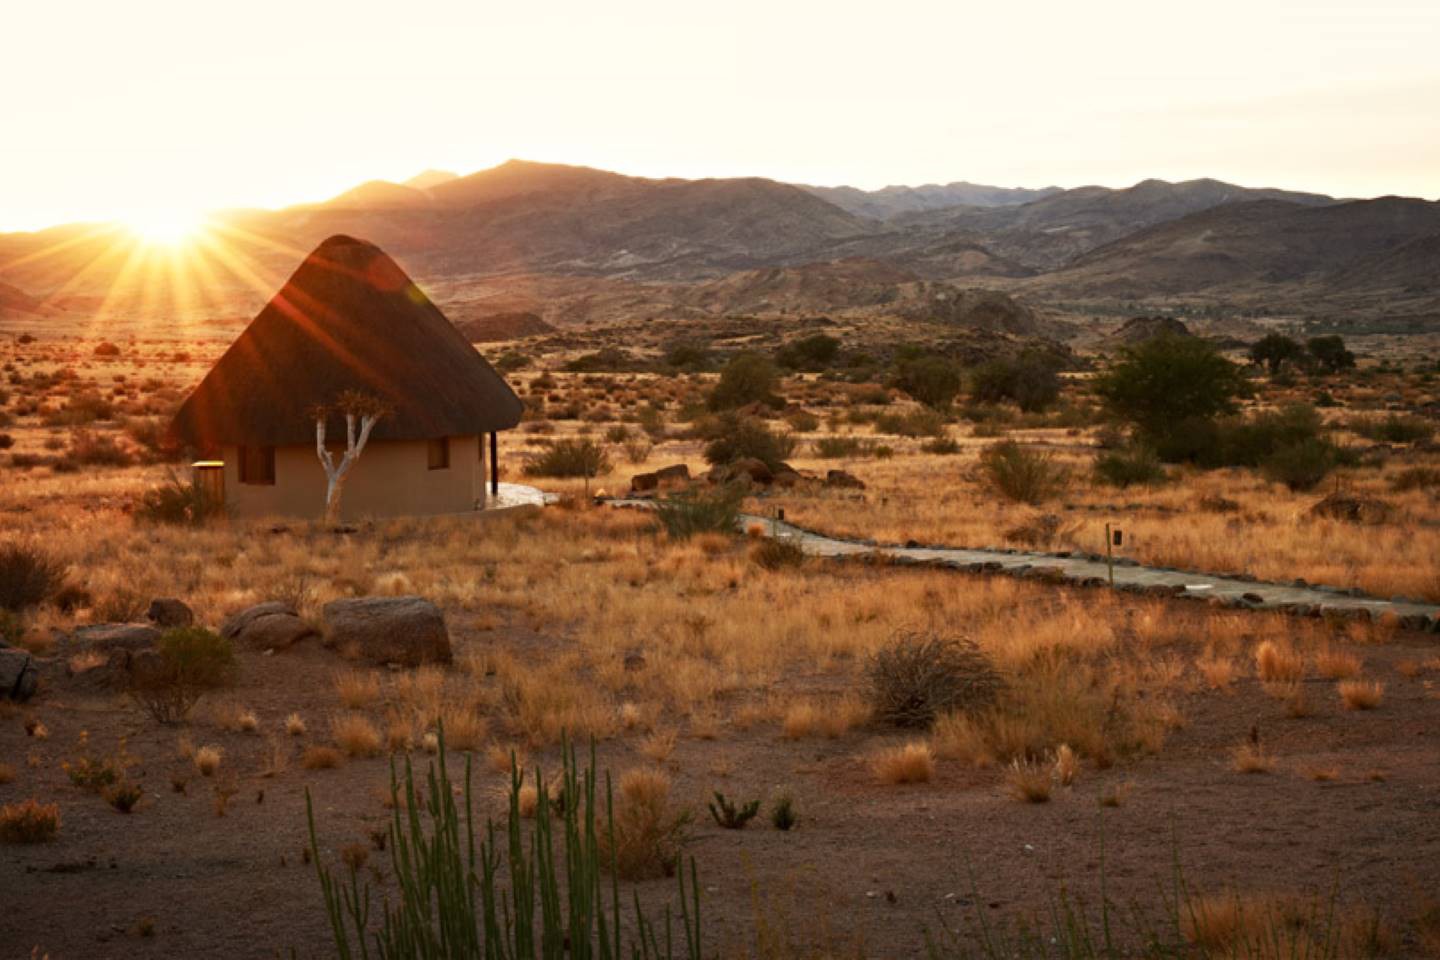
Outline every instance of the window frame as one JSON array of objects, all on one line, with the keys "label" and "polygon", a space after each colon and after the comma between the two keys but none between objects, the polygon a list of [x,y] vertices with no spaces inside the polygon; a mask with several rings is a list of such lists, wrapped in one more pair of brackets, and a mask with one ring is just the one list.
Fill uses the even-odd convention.
[{"label": "window frame", "polygon": [[[276,486],[275,447],[271,445],[247,446],[237,446],[237,471],[239,483],[248,486]],[[258,465],[258,477],[255,469]]]},{"label": "window frame", "polygon": [[427,442],[427,469],[433,471],[450,469],[451,464],[450,437],[431,438]]}]

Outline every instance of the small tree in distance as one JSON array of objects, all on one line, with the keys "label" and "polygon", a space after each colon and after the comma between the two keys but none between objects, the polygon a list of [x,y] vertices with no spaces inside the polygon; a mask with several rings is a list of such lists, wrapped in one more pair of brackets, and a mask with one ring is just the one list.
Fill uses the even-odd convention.
[{"label": "small tree in distance", "polygon": [[1354,353],[1347,349],[1342,338],[1338,335],[1327,335],[1310,338],[1305,346],[1317,364],[1325,370],[1332,373],[1355,367],[1356,361]]},{"label": "small tree in distance", "polygon": [[1213,345],[1197,337],[1160,336],[1124,350],[1120,359],[1095,379],[1095,391],[1112,415],[1135,424],[1142,438],[1163,451],[1174,433],[1207,423],[1222,415],[1235,412],[1238,398],[1249,390],[1240,367],[1222,356]]},{"label": "small tree in distance", "polygon": [[[325,517],[327,523],[338,523],[344,484],[350,471],[366,445],[376,423],[390,412],[389,406],[379,398],[353,390],[343,391],[332,403],[318,405],[311,410],[316,426],[316,451],[327,478]],[[326,445],[327,420],[334,414],[343,415],[346,425],[346,449],[338,465]]]},{"label": "small tree in distance", "polygon": [[1298,361],[1304,358],[1306,354],[1305,348],[1298,342],[1282,334],[1270,333],[1255,343],[1249,351],[1249,357],[1254,362],[1264,364],[1271,375],[1278,374],[1285,364]]}]

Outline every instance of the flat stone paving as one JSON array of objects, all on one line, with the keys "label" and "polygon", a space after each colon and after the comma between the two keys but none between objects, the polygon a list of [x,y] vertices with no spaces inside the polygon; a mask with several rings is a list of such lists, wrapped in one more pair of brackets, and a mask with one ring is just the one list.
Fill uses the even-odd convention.
[{"label": "flat stone paving", "polygon": [[[1440,605],[1407,598],[1380,599],[1356,591],[1304,583],[1276,584],[1235,577],[1142,566],[1127,558],[1117,558],[1112,571],[1115,590],[1151,595],[1189,598],[1237,609],[1274,610],[1300,615],[1366,617],[1374,620],[1391,614],[1406,628],[1440,632]],[[838,559],[881,557],[900,564],[928,565],[978,573],[1000,573],[1061,584],[1108,587],[1112,577],[1104,557],[941,546],[895,546],[829,537],[772,518],[741,514],[742,530],[759,525],[767,536],[794,542],[809,556]],[[654,508],[651,500],[619,499],[608,501],[614,507]]]}]

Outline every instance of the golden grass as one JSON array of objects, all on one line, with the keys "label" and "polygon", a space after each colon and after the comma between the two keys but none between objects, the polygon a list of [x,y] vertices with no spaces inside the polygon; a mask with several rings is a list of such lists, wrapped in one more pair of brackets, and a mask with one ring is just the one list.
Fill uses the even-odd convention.
[{"label": "golden grass", "polygon": [[1383,700],[1384,684],[1378,681],[1345,680],[1337,683],[1337,691],[1345,709],[1355,711],[1373,710],[1378,708]]},{"label": "golden grass", "polygon": [[1258,774],[1271,772],[1274,767],[1274,759],[1261,745],[1251,742],[1247,742],[1236,747],[1232,753],[1232,767],[1237,772],[1247,774]]},{"label": "golden grass", "polygon": [[303,752],[301,759],[301,766],[307,770],[318,770],[338,768],[343,762],[344,756],[339,749],[325,745],[312,745]]},{"label": "golden grass", "polygon": [[472,709],[459,705],[448,705],[441,708],[439,718],[443,724],[444,736],[447,748],[462,752],[476,751],[485,743],[488,732],[488,723],[484,717]]},{"label": "golden grass", "polygon": [[978,768],[988,767],[995,762],[995,756],[988,742],[986,734],[980,724],[964,713],[952,712],[937,717],[932,733],[932,742],[935,753],[941,758],[959,761]]},{"label": "golden grass", "polygon": [[933,778],[935,767],[934,754],[929,745],[922,742],[914,742],[882,749],[870,758],[870,767],[879,782],[891,785],[926,783]]},{"label": "golden grass", "polygon": [[1042,803],[1050,801],[1053,784],[1053,768],[1048,765],[1016,759],[1005,770],[1005,786],[1013,798],[1027,803]]},{"label": "golden grass", "polygon": [[285,724],[285,730],[287,734],[293,737],[298,737],[303,735],[306,731],[306,725],[301,715],[297,712],[293,712],[286,717]]},{"label": "golden grass", "polygon": [[337,746],[349,757],[372,757],[381,753],[381,735],[373,722],[363,715],[353,713],[333,718],[331,726],[333,736]]},{"label": "golden grass", "polygon": [[1235,662],[1227,657],[1211,656],[1196,661],[1196,667],[1208,686],[1212,689],[1219,691],[1226,692],[1230,690],[1237,671]]},{"label": "golden grass", "polygon": [[1056,782],[1063,786],[1071,786],[1081,770],[1080,759],[1073,749],[1066,744],[1062,744],[1055,750],[1054,765],[1054,775]]},{"label": "golden grass", "polygon": [[851,695],[824,700],[804,699],[792,703],[785,709],[781,723],[783,737],[793,740],[815,737],[837,739],[868,720],[870,715],[870,708],[856,696]]},{"label": "golden grass", "polygon": [[659,764],[668,761],[674,752],[677,736],[674,730],[655,731],[640,742],[639,749],[641,755],[653,762]]},{"label": "golden grass", "polygon": [[684,814],[672,808],[670,801],[671,781],[665,773],[653,768],[632,768],[621,774],[617,784],[613,835],[602,831],[602,857],[606,860],[613,858],[620,879],[633,880],[667,875],[673,869],[678,858],[680,833],[687,819]]},{"label": "golden grass", "polygon": [[1304,675],[1304,658],[1285,642],[1281,641],[1264,640],[1256,647],[1255,656],[1257,675],[1263,681],[1271,683],[1286,683],[1301,680]]},{"label": "golden grass", "polygon": [[221,765],[223,751],[217,746],[203,746],[195,750],[193,756],[193,762],[196,770],[204,777],[210,777],[214,775]]},{"label": "golden grass", "polygon": [[1363,665],[1361,659],[1353,654],[1327,647],[1316,652],[1314,659],[1317,673],[1325,679],[1334,680],[1350,679],[1360,675]]},{"label": "golden grass", "polygon": [[350,709],[362,709],[368,707],[377,701],[381,694],[380,674],[370,670],[344,670],[336,673],[334,681],[335,690],[343,706]]},{"label": "golden grass", "polygon": [[16,804],[7,804],[0,808],[0,843],[19,844],[32,844],[52,841],[57,835],[61,825],[61,817],[58,805],[54,803],[43,804],[32,797]]}]

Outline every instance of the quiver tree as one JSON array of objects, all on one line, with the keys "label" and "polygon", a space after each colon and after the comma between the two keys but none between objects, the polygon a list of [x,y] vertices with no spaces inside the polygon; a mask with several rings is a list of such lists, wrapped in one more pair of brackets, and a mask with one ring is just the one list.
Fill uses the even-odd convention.
[{"label": "quiver tree", "polygon": [[[390,408],[382,399],[354,390],[347,390],[338,395],[332,403],[316,405],[311,411],[316,427],[316,451],[327,478],[325,519],[327,523],[337,523],[340,518],[340,509],[344,483],[351,469],[366,445],[376,423],[390,412]],[[327,422],[332,415],[343,416],[346,428],[346,447],[338,465],[326,444]]]}]

